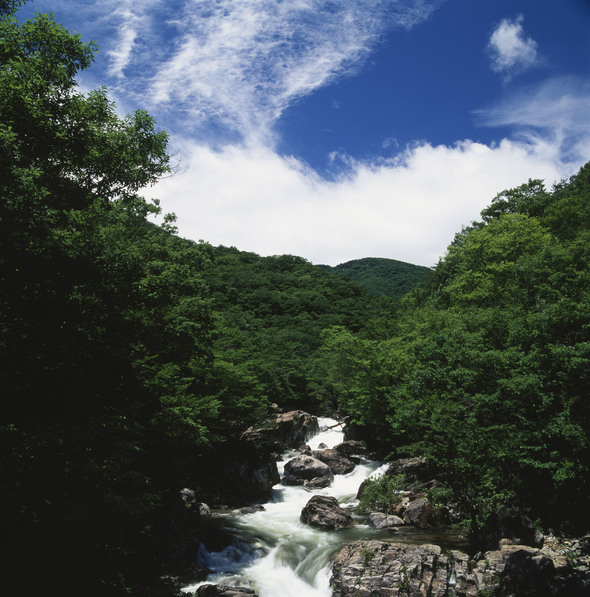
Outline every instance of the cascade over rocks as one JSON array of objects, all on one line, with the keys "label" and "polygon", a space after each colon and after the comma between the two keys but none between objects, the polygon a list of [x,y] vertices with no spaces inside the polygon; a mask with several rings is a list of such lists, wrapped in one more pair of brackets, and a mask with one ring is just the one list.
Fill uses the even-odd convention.
[{"label": "cascade over rocks", "polygon": [[329,466],[316,458],[307,454],[300,454],[285,464],[282,484],[293,486],[302,485],[306,487],[327,487],[332,481],[334,476]]},{"label": "cascade over rocks", "polygon": [[336,530],[352,526],[354,522],[351,515],[345,510],[341,508],[336,498],[330,496],[314,495],[307,503],[302,510],[300,517],[301,522],[310,526]]}]

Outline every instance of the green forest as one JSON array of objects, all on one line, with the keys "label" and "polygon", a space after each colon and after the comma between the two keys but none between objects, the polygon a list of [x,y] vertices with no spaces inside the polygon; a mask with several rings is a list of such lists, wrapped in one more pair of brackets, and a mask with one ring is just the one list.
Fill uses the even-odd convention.
[{"label": "green forest", "polygon": [[268,414],[271,405],[347,418],[360,436],[386,456],[425,455],[441,467],[440,499],[452,500],[468,513],[474,534],[498,503],[526,507],[541,528],[580,535],[589,530],[590,352],[590,163],[548,190],[539,179],[498,194],[477,220],[459,231],[429,275],[401,297],[380,292],[293,255],[267,257],[178,237],[172,215],[161,214],[158,202],[144,199],[140,191],[171,172],[167,135],[143,109],[120,118],[105,88],[82,94],[75,77],[91,66],[96,48],[43,14],[22,23],[17,17],[18,1],[0,0],[0,351],[2,514],[5,586],[17,587],[11,594],[40,594],[55,586],[65,595],[155,595],[170,505],[182,487],[194,487],[202,501],[224,498],[203,472],[232,458],[229,447],[236,435]]},{"label": "green forest", "polygon": [[384,295],[400,298],[418,286],[424,284],[431,274],[431,268],[411,264],[392,259],[369,257],[354,260],[335,266],[320,265],[324,270],[337,275],[342,275],[362,285],[370,294],[378,296]]}]

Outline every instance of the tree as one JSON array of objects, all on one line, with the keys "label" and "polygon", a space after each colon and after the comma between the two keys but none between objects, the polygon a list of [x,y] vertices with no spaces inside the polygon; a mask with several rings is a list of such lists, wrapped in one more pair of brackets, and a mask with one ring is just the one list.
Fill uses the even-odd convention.
[{"label": "tree", "polygon": [[207,389],[207,372],[211,357],[211,322],[201,274],[209,260],[207,247],[176,238],[167,224],[159,228],[145,219],[160,208],[142,198],[139,191],[169,171],[166,133],[156,129],[153,119],[141,109],[122,119],[117,116],[104,88],[84,95],[76,89],[75,75],[91,65],[95,47],[70,34],[47,14],[19,23],[14,11],[18,1],[0,4],[0,359],[0,391],[4,399],[0,425],[3,521],[2,534],[11,551],[4,563],[12,576],[6,583],[27,594],[53,589],[63,594],[147,594],[159,571],[145,564],[156,560],[158,526],[168,494],[176,490],[209,442],[209,422],[215,417],[218,405]]}]

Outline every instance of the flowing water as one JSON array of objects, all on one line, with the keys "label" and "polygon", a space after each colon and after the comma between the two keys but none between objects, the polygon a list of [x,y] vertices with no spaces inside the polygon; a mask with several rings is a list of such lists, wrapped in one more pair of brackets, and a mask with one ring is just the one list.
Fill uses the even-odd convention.
[{"label": "flowing water", "polygon": [[[311,490],[301,487],[288,487],[279,484],[273,488],[272,500],[264,505],[264,510],[246,514],[235,511],[222,516],[223,531],[232,537],[231,543],[216,550],[201,545],[198,563],[212,571],[206,581],[186,587],[183,591],[190,593],[203,584],[220,584],[252,588],[259,597],[331,597],[330,578],[330,556],[345,543],[358,539],[374,538],[414,543],[445,542],[452,538],[444,535],[437,537],[412,528],[398,534],[393,531],[377,531],[364,524],[364,520],[359,519],[354,527],[337,531],[328,531],[307,526],[299,521],[301,510],[314,494],[335,496],[343,508],[354,508],[358,487],[367,477],[384,472],[387,466],[382,463],[364,460],[348,475],[335,475],[333,483],[328,488]],[[313,451],[322,443],[331,448],[345,440],[341,427],[326,429],[338,422],[325,418],[318,418],[321,433],[307,442]],[[285,464],[299,453],[291,451],[283,454],[283,460],[277,463],[279,472],[282,477]]]}]

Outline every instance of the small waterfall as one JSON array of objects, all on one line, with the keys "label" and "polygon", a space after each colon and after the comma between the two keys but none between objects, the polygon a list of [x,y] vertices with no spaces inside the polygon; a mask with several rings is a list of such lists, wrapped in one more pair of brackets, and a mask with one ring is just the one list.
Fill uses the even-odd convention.
[{"label": "small waterfall", "polygon": [[[340,531],[332,532],[313,528],[299,522],[300,511],[314,494],[329,495],[337,498],[343,508],[355,506],[355,496],[362,481],[379,470],[379,462],[363,461],[348,475],[336,475],[332,484],[328,488],[311,490],[301,487],[274,486],[272,500],[264,505],[263,511],[246,514],[234,512],[226,517],[226,527],[233,529],[236,538],[231,545],[218,552],[208,552],[204,547],[199,554],[199,564],[213,570],[207,581],[186,587],[183,591],[190,593],[203,584],[222,584],[252,588],[261,597],[331,597],[329,558],[344,543],[358,538],[363,525]],[[308,442],[313,451],[322,443],[331,448],[344,441],[344,432],[334,419],[318,418],[320,433]],[[277,466],[282,477],[285,464],[298,453],[291,451],[285,453]]]}]

